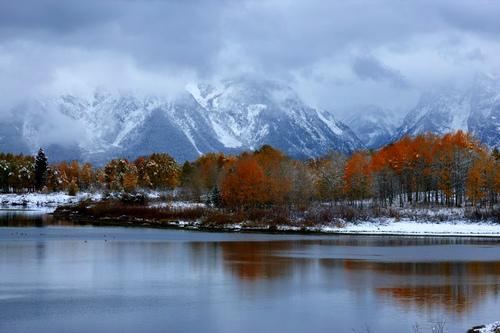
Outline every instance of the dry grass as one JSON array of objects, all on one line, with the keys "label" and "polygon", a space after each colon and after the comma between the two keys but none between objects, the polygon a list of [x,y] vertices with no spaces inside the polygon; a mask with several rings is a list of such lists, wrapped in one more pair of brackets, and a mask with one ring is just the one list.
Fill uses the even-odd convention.
[{"label": "dry grass", "polygon": [[184,220],[195,220],[199,219],[203,216],[205,211],[203,207],[183,208],[159,207],[152,207],[136,205],[130,205],[119,201],[110,200],[94,203],[82,202],[72,210],[76,213],[87,216],[91,216],[97,218],[118,218],[124,216],[136,218],[155,219],[168,219],[175,220],[179,219]]},{"label": "dry grass", "polygon": [[270,226],[287,225],[291,224],[289,214],[287,209],[278,207],[273,207],[271,208],[252,208],[244,210],[231,211],[225,210],[215,210],[209,211],[208,210],[201,223],[205,226],[210,226],[234,224],[244,223],[245,222],[255,226]]}]

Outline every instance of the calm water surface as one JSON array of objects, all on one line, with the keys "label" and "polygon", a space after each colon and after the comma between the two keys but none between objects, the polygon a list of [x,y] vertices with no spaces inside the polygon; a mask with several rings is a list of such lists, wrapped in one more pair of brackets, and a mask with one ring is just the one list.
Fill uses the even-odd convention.
[{"label": "calm water surface", "polygon": [[412,332],[412,325],[417,321],[426,331],[433,322],[445,320],[448,332],[463,332],[472,325],[500,320],[500,243],[496,240],[472,238],[430,238],[343,236],[271,235],[177,231],[134,228],[106,228],[73,226],[38,215],[3,212],[0,217],[0,332],[244,332],[364,332],[367,325],[374,332]]}]

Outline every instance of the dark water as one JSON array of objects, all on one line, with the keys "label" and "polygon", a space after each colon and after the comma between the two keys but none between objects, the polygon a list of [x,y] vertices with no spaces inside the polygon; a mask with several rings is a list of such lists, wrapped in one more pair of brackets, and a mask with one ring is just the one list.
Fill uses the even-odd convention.
[{"label": "dark water", "polygon": [[417,321],[426,333],[434,322],[446,320],[447,332],[463,332],[472,325],[500,320],[500,243],[496,240],[465,238],[417,238],[350,236],[317,236],[210,233],[128,228],[78,227],[37,215],[2,213],[0,226],[0,332],[294,332],[366,332],[365,325],[373,332],[412,332],[412,325]]}]

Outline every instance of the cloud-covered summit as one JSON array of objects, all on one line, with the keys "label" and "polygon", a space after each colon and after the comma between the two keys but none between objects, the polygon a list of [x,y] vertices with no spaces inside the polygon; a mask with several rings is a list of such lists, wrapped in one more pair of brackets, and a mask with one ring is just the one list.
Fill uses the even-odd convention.
[{"label": "cloud-covered summit", "polygon": [[64,90],[91,90],[98,86],[149,91],[167,94],[182,90],[188,82],[232,76],[244,73],[288,82],[311,104],[331,110],[341,110],[355,104],[369,103],[391,108],[407,108],[414,104],[421,92],[450,81],[468,81],[477,72],[497,72],[500,67],[500,39],[500,3],[486,0],[470,1],[404,1],[390,0],[374,1],[272,0],[266,1],[190,0],[86,0],[23,0],[15,1],[1,0],[0,8],[0,89],[3,93],[0,104],[2,110],[32,94],[41,94]]}]

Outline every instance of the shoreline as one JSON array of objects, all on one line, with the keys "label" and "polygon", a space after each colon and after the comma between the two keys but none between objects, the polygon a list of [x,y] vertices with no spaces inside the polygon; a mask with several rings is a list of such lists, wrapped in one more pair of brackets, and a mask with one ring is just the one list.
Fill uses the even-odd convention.
[{"label": "shoreline", "polygon": [[[432,237],[477,237],[495,239],[500,239],[500,222],[494,219],[484,220],[476,220],[468,218],[464,215],[465,208],[443,207],[401,208],[396,211],[398,217],[381,216],[354,220],[347,220],[343,218],[335,218],[329,222],[319,222],[315,224],[308,224],[301,220],[277,222],[244,220],[240,221],[215,221],[209,222],[199,215],[195,217],[174,216],[166,217],[130,215],[126,212],[122,214],[94,216],[92,212],[80,211],[76,208],[80,202],[89,201],[94,205],[102,202],[102,193],[81,193],[76,196],[69,196],[63,193],[42,194],[37,192],[28,194],[0,194],[0,210],[8,214],[24,213],[32,215],[45,214],[80,225],[135,227],[172,229],[211,232],[237,232],[260,233],[339,235],[383,236]],[[172,208],[173,210],[206,209],[204,204],[180,201],[164,202],[159,200],[159,194],[151,193],[149,198],[151,202],[147,207],[154,209]]]},{"label": "shoreline", "polygon": [[[86,216],[76,215],[65,215],[51,213],[55,218],[66,219],[77,225],[108,226],[142,228],[166,229],[208,232],[260,233],[273,234],[335,235],[368,236],[392,236],[415,237],[470,237],[496,239],[500,239],[500,224],[471,222],[472,221],[458,221],[442,222],[438,223],[434,222],[409,222],[411,221],[397,222],[393,221],[382,224],[381,221],[373,221],[369,223],[349,223],[343,227],[335,227],[331,225],[315,226],[273,225],[232,224],[216,225],[204,225],[199,221],[165,220],[153,220],[149,219],[125,217],[117,218],[111,218],[107,217],[98,219]],[[421,230],[422,227],[435,227],[437,226],[466,226],[472,228],[480,227],[489,229],[489,232],[479,232],[451,231],[441,232]],[[380,227],[386,226],[391,227],[403,223],[406,227],[411,226],[417,227],[415,229],[401,230],[380,230]],[[359,229],[365,226],[379,227],[379,230],[371,229]]]}]

